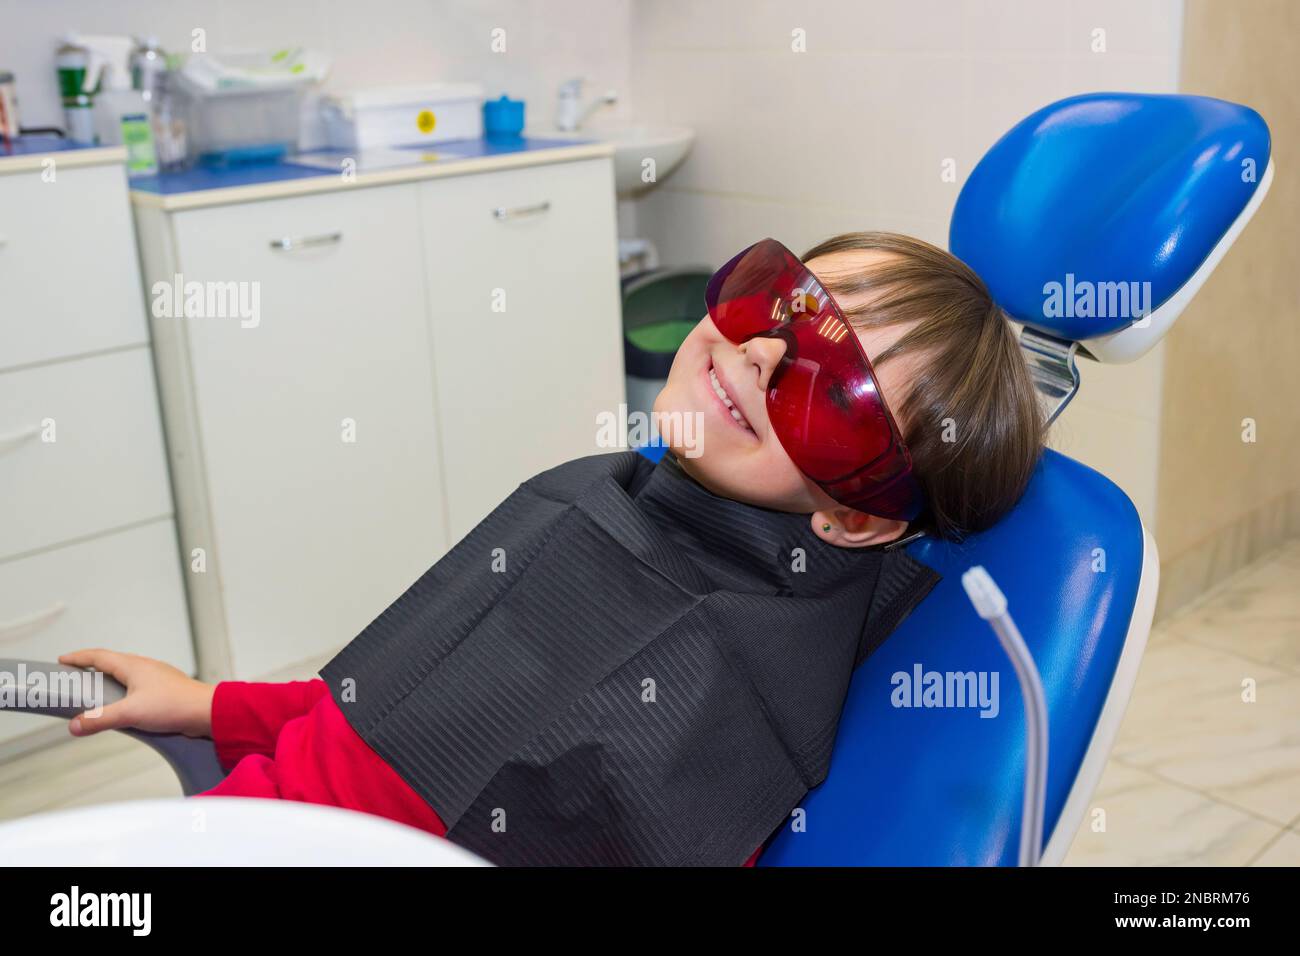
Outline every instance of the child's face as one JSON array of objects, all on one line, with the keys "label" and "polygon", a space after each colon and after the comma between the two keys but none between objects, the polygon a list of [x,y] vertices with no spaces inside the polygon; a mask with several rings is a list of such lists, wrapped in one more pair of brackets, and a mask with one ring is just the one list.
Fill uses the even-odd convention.
[{"label": "child's face", "polygon": [[[811,514],[813,528],[820,536],[842,546],[861,546],[894,540],[904,529],[906,523],[865,515],[837,503],[795,467],[769,423],[765,392],[786,346],[777,338],[753,338],[739,347],[724,337],[706,315],[681,345],[653,410],[661,416],[690,416],[699,413],[692,447],[684,447],[679,435],[664,435],[685,471],[715,494],[773,510]],[[875,251],[855,250],[811,259],[806,265],[822,283],[839,272],[853,271],[886,256]],[[903,356],[876,370],[879,386],[896,419],[914,364]],[[907,331],[906,325],[855,331],[869,358],[874,359]],[[710,370],[742,419],[738,421],[712,384]],[[863,304],[852,299],[836,300],[846,310]]]}]

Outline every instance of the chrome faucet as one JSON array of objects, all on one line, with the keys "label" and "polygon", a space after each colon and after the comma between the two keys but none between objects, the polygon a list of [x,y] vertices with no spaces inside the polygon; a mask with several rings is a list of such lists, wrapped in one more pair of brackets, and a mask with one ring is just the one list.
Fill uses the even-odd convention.
[{"label": "chrome faucet", "polygon": [[609,90],[602,96],[594,100],[586,107],[582,108],[580,103],[583,78],[578,77],[561,84],[559,89],[556,119],[556,126],[560,131],[575,132],[599,107],[616,104],[618,98],[615,90]]}]

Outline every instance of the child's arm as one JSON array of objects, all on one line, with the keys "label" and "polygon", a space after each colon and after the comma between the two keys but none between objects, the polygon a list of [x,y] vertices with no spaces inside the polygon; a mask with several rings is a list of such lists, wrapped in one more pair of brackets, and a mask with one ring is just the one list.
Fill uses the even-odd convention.
[{"label": "child's arm", "polygon": [[[237,762],[225,780],[200,796],[237,796],[292,800],[344,808],[381,816],[445,837],[447,829],[433,809],[357,734],[328,693],[323,693],[308,713],[285,724],[276,741],[274,756],[254,753]],[[221,754],[220,736],[223,687],[222,683],[218,688],[214,719],[214,736]],[[284,685],[250,685],[278,689]]]},{"label": "child's arm", "polygon": [[102,709],[97,717],[86,712],[71,720],[69,730],[75,736],[84,736],[106,730],[128,727],[160,733],[180,733],[192,737],[210,736],[210,716],[213,687],[190,677],[171,665],[146,657],[100,649],[87,649],[61,655],[58,662],[78,667],[92,667],[117,679],[128,689],[125,698]]},{"label": "child's arm", "polygon": [[248,753],[273,754],[277,735],[286,722],[307,713],[327,691],[322,680],[279,683],[222,682],[215,686],[195,680],[173,666],[150,658],[100,649],[89,649],[62,655],[59,662],[80,667],[93,667],[119,680],[128,689],[126,698],[106,707],[97,718],[84,713],[71,721],[69,729],[74,736],[85,736],[106,730],[129,727],[163,733],[181,733],[193,737],[213,737],[219,758],[227,770]]}]

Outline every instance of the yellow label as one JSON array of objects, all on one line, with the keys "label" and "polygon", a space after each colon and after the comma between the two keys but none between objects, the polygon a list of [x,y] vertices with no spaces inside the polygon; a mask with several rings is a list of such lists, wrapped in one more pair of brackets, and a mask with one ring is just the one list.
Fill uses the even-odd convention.
[{"label": "yellow label", "polygon": [[432,132],[436,124],[436,119],[434,113],[429,110],[423,110],[418,113],[416,121],[417,127],[421,133],[426,134]]}]

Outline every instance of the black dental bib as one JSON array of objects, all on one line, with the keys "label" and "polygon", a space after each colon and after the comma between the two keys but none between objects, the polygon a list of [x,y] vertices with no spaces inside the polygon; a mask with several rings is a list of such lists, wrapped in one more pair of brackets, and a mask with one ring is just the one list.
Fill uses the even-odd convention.
[{"label": "black dental bib", "polygon": [[670,454],[655,466],[634,451],[580,458],[538,475],[523,484],[320,671],[351,727],[440,815],[451,840],[500,865],[741,865],[787,818],[806,792],[824,779],[852,670],[939,580],[935,572],[900,552],[830,547],[811,531],[808,516],[774,512],[715,496],[684,474]]}]

